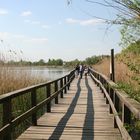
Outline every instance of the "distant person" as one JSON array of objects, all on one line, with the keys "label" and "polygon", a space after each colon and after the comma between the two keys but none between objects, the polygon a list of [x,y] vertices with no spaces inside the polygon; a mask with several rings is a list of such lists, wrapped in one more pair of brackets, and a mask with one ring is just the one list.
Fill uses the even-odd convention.
[{"label": "distant person", "polygon": [[85,73],[85,76],[87,76],[88,72],[88,67],[85,66],[85,71],[84,69]]},{"label": "distant person", "polygon": [[79,74],[79,65],[77,64],[75,68],[75,77],[77,78]]},{"label": "distant person", "polygon": [[90,73],[90,66],[88,66],[87,71],[87,75],[91,74]]},{"label": "distant person", "polygon": [[82,79],[84,69],[83,65],[80,64],[79,67],[80,78]]},{"label": "distant person", "polygon": [[84,69],[85,73],[85,76],[89,75],[89,67],[85,66],[85,71]]}]

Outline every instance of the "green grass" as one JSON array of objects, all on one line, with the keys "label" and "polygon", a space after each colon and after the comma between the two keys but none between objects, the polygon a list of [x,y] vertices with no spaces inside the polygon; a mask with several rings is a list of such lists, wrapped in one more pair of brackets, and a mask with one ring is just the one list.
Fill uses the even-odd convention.
[{"label": "green grass", "polygon": [[139,103],[140,101],[140,90],[138,89],[139,90],[134,89],[136,88],[134,87],[129,83],[122,82],[118,82],[117,84],[119,89],[121,89],[125,91],[130,97],[138,101]]}]

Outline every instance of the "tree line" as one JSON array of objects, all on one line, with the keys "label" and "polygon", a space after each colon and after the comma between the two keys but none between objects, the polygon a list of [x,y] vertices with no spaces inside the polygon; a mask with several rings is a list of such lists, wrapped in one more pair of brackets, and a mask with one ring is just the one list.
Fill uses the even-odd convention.
[{"label": "tree line", "polygon": [[93,65],[101,61],[103,59],[101,58],[108,57],[110,56],[104,55],[101,56],[94,56],[88,57],[84,60],[79,60],[77,59],[69,61],[65,61],[59,58],[60,59],[48,59],[48,61],[46,61],[43,59],[41,59],[37,61],[31,62],[33,61],[26,61],[21,59],[20,61],[16,61],[12,60],[7,62],[1,61],[0,60],[0,65],[4,65],[19,66],[65,66],[67,67],[72,66],[72,67],[76,65],[81,63],[84,64],[89,65]]}]

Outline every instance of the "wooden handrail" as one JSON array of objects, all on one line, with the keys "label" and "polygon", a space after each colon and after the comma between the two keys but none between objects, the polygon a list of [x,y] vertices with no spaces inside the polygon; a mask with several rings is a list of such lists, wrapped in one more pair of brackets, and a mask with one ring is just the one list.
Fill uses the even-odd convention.
[{"label": "wooden handrail", "polygon": [[[99,75],[108,83],[111,88],[113,88],[113,89],[121,101],[122,102],[128,107],[136,118],[140,120],[140,103],[133,99],[123,91],[117,88],[117,84],[116,84],[104,75],[96,71],[91,69],[91,71]],[[98,80],[100,81],[99,78]]]},{"label": "wooden handrail", "polygon": [[[51,101],[57,97],[57,102],[55,103],[58,103],[58,94],[61,94],[62,97],[63,91],[67,92],[67,89],[69,89],[70,84],[74,78],[74,71],[73,69],[70,73],[58,79],[51,81],[35,85],[25,88],[15,91],[5,94],[0,96],[0,104],[4,105],[3,106],[3,126],[4,127],[0,128],[0,138],[2,138],[4,140],[10,140],[12,139],[11,135],[13,128],[14,128],[19,124],[25,120],[29,117],[32,116],[32,125],[37,125],[37,114],[36,112],[42,107],[47,105],[47,111],[50,112],[51,110]],[[11,102],[14,97],[14,99],[23,95],[31,93],[31,108],[27,110],[23,113],[15,118],[12,118],[12,112],[11,107],[12,109],[12,104]],[[44,100],[37,103],[37,89],[43,88],[41,87],[46,87],[47,91],[47,95],[45,99]],[[51,90],[50,84],[55,84],[55,90],[53,93]],[[60,81],[60,88],[58,88],[58,81]]]},{"label": "wooden handrail", "polygon": [[132,113],[135,118],[135,119],[140,120],[140,103],[139,103],[133,99],[130,98],[124,91],[117,89],[117,85],[105,76],[102,74],[92,69],[90,69],[90,73],[92,78],[99,87],[100,87],[104,94],[104,97],[106,97],[106,103],[108,103],[110,107],[110,113],[113,113],[114,115],[114,127],[118,127],[122,135],[122,138],[125,140],[130,140],[132,139],[128,132],[127,131],[124,126],[126,124],[131,124],[132,117]]}]

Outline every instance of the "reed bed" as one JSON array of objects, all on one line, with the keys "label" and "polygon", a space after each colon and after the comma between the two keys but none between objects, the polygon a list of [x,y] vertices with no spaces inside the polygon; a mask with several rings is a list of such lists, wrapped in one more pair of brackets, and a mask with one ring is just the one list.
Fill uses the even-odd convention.
[{"label": "reed bed", "polygon": [[33,77],[30,71],[24,71],[24,67],[20,67],[16,68],[18,67],[4,66],[0,66],[0,95],[3,94],[19,89],[29,86],[42,82],[43,80],[38,77]]},{"label": "reed bed", "polygon": [[[135,72],[136,71],[133,71],[124,63],[117,58],[115,58],[115,81],[118,85],[118,89],[119,88],[123,89],[126,93],[130,95],[130,97],[131,97],[140,102],[140,74]],[[105,75],[109,78],[110,78],[110,58],[106,58],[104,59],[99,63],[93,66],[94,69]]]},{"label": "reed bed", "polygon": [[[36,76],[32,74],[31,67],[26,68],[28,67],[22,66],[23,65],[18,66],[14,64],[9,64],[7,63],[11,61],[16,62],[22,60],[21,55],[11,50],[7,52],[10,53],[7,57],[6,53],[6,49],[4,53],[1,49],[0,51],[0,95],[4,94],[20,89],[33,85],[46,81],[48,80],[40,78],[37,74]],[[31,97],[31,93],[28,93],[26,94],[16,98],[12,99],[12,117],[13,119],[25,112],[29,109],[31,108],[31,100],[30,102]],[[31,125],[31,117],[28,118],[28,119],[21,123],[15,128],[14,129],[12,134],[12,138],[15,139],[27,128]],[[46,93],[44,96],[44,89],[41,89],[37,92],[38,96],[37,94],[38,101],[42,100],[46,97]],[[0,128],[1,128],[3,124],[3,119],[2,121],[3,115],[3,107],[1,103],[0,106]],[[44,109],[40,109],[38,112],[38,117],[46,111]],[[4,45],[0,43],[1,47],[4,47]]]},{"label": "reed bed", "polygon": [[[17,67],[13,66],[3,65],[4,66],[0,66],[0,93],[1,95],[16,90],[33,85],[39,83],[44,82],[44,79],[40,79],[38,76],[34,77],[34,74],[33,76],[29,67],[27,72],[25,69],[28,69],[24,67]],[[26,94],[13,99],[12,100],[12,117],[13,119],[17,117],[31,108],[31,93],[26,93]],[[12,135],[13,139],[15,139],[26,129],[31,125],[31,117],[28,118],[28,119],[21,123],[15,128],[14,129]],[[37,102],[39,102],[46,98],[46,88],[41,88],[37,90]],[[2,127],[2,123],[3,109],[1,103],[0,105],[0,127]],[[41,108],[38,112],[38,118],[46,111],[44,106],[44,108]]]}]

